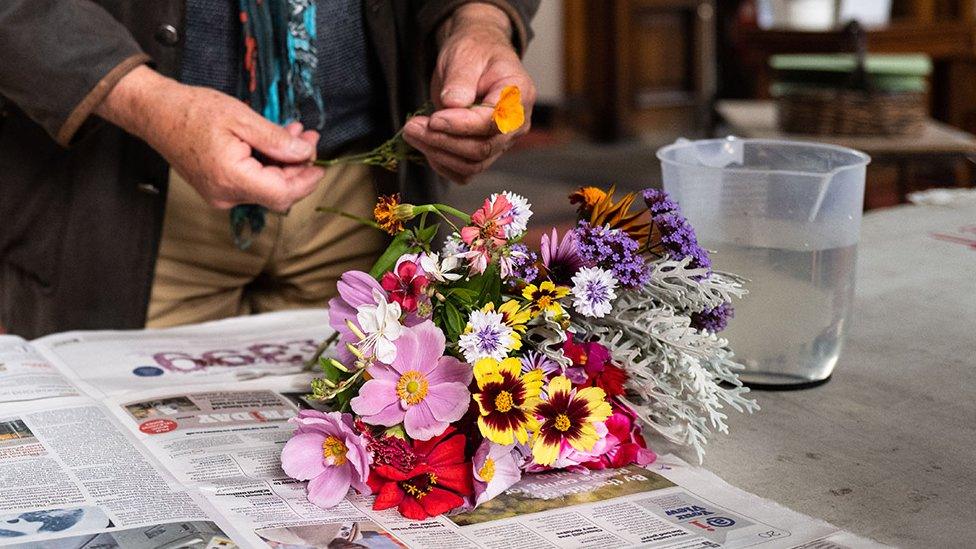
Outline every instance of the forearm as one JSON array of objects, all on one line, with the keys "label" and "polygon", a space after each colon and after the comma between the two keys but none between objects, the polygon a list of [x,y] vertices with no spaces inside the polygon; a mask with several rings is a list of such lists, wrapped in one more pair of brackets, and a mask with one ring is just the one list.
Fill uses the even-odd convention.
[{"label": "forearm", "polygon": [[155,123],[165,124],[165,103],[174,99],[178,101],[184,87],[175,81],[160,74],[146,66],[140,66],[130,72],[121,79],[95,109],[95,114],[150,143],[154,135],[166,132],[149,127]]}]

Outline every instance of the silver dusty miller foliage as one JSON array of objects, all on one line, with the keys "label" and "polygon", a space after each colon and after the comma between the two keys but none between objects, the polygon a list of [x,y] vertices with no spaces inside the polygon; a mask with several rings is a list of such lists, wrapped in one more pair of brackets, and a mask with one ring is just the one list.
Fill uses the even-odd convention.
[{"label": "silver dusty miller foliage", "polygon": [[743,367],[735,361],[726,339],[690,327],[692,313],[715,307],[745,294],[741,279],[733,275],[688,267],[690,257],[680,261],[662,260],[651,263],[651,282],[640,291],[625,292],[614,302],[613,313],[603,318],[573,318],[573,331],[593,337],[607,347],[618,362],[628,365],[627,401],[645,422],[671,441],[692,447],[701,463],[708,436],[714,431],[727,433],[725,407],[729,406],[740,412],[752,412],[759,409],[757,402],[745,396],[749,389],[742,386],[735,372]]}]

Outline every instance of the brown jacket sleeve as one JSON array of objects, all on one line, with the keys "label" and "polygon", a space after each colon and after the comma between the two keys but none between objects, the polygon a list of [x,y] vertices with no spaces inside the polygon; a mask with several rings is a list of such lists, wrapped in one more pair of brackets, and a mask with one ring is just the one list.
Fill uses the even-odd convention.
[{"label": "brown jacket sleeve", "polygon": [[420,36],[432,36],[443,21],[455,10],[461,5],[475,1],[493,5],[507,13],[512,22],[513,31],[513,43],[520,55],[524,54],[526,46],[532,37],[531,21],[539,7],[540,0],[419,0],[417,4],[417,19],[419,26]]},{"label": "brown jacket sleeve", "polygon": [[0,8],[0,94],[40,125],[62,146],[67,146],[94,109],[120,79],[132,69],[149,60],[127,30],[101,7],[89,0],[1,0]]}]

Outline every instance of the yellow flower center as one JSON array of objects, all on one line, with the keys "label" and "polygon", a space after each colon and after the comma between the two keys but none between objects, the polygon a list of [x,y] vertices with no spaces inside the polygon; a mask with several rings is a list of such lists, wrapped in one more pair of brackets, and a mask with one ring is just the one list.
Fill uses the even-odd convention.
[{"label": "yellow flower center", "polygon": [[348,449],[342,440],[334,436],[329,436],[322,442],[323,453],[323,457],[327,459],[332,459],[332,464],[335,466],[343,466],[347,461],[346,453],[348,452]]},{"label": "yellow flower center", "polygon": [[485,482],[491,482],[495,473],[495,462],[491,457],[487,457],[483,465],[478,472],[479,477]]},{"label": "yellow flower center", "polygon": [[584,352],[581,352],[579,359],[579,364],[582,365],[586,365],[588,359],[588,355]]},{"label": "yellow flower center", "polygon": [[399,398],[409,405],[414,405],[420,403],[426,396],[428,392],[428,381],[421,372],[415,370],[411,370],[402,375],[399,379],[396,388],[396,392]]},{"label": "yellow flower center", "polygon": [[496,397],[494,402],[496,410],[503,413],[507,412],[511,410],[513,406],[513,399],[511,393],[504,391],[500,391]]},{"label": "yellow flower center", "polygon": [[571,422],[567,415],[563,414],[559,414],[555,419],[554,424],[555,429],[564,432],[568,430],[571,426]]},{"label": "yellow flower center", "polygon": [[548,309],[552,304],[552,298],[548,295],[540,295],[537,301],[538,308],[543,309]]}]

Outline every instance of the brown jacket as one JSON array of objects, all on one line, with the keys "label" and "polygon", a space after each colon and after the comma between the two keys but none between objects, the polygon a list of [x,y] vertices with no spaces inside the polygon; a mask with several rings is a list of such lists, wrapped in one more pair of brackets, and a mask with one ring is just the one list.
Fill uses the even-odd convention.
[{"label": "brown jacket", "polygon": [[[67,329],[141,328],[144,324],[164,212],[168,166],[159,155],[139,139],[99,119],[91,113],[119,79],[136,66],[147,62],[164,75],[179,75],[184,0],[3,0],[0,4],[0,327],[29,338]],[[436,54],[433,38],[437,26],[458,6],[472,0],[364,0],[365,23],[386,85],[389,129],[402,124],[402,117],[425,101],[430,74]],[[539,0],[479,0],[495,4],[511,16],[515,30],[515,46],[521,50],[530,38],[529,23]],[[406,169],[381,185],[388,190],[398,188],[414,201],[434,193],[432,178],[424,170]]]}]

